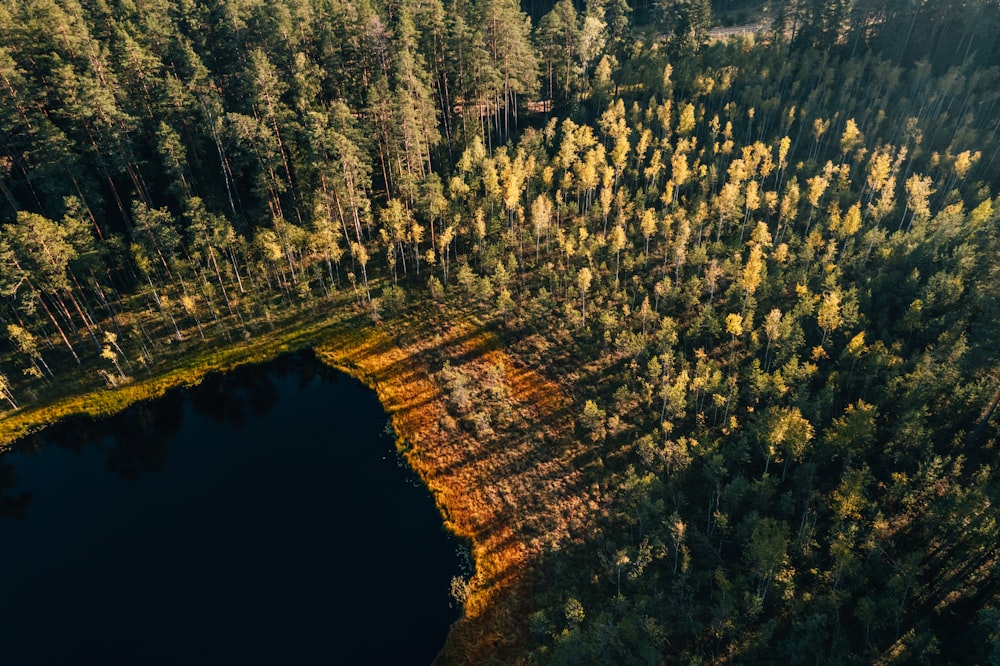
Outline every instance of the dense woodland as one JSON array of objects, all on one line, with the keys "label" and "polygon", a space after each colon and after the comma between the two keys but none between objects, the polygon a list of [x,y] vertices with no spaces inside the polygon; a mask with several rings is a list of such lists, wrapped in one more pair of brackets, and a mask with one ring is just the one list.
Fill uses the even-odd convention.
[{"label": "dense woodland", "polygon": [[[771,4],[772,28],[753,37],[709,39],[712,25],[750,20],[760,7],[740,0],[558,0],[54,0],[9,0],[0,5],[0,299],[2,394],[10,411],[51,395],[76,375],[113,387],[156,370],[159,356],[190,341],[251,339],[286,309],[319,318],[335,308],[366,312],[368,325],[390,326],[396,313],[436,302],[490,321],[517,356],[559,382],[575,401],[575,440],[585,443],[590,529],[551,541],[537,579],[525,659],[535,663],[1000,663],[997,407],[1000,402],[1000,41],[1000,4],[984,0],[791,0]],[[485,435],[509,423],[503,396],[448,366],[439,369],[457,426]]]}]

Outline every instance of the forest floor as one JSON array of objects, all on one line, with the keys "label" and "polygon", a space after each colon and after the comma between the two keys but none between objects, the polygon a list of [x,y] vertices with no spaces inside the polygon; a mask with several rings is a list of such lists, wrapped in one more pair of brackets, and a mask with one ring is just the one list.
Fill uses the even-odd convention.
[{"label": "forest floor", "polygon": [[710,38],[715,39],[724,39],[735,36],[742,35],[754,35],[770,29],[773,22],[769,19],[764,19],[759,21],[739,25],[725,26],[719,26],[711,28],[709,32]]},{"label": "forest floor", "polygon": [[746,7],[736,10],[718,12],[713,17],[716,26],[709,30],[710,39],[718,40],[743,35],[751,36],[768,30],[772,27],[774,20],[773,14],[767,2],[758,5]]}]

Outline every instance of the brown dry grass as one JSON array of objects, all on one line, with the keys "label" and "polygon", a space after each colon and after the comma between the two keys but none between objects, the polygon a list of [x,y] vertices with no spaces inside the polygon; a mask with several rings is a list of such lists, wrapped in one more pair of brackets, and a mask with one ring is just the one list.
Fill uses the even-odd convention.
[{"label": "brown dry grass", "polygon": [[[321,359],[373,385],[392,420],[408,461],[430,488],[450,530],[471,542],[476,571],[463,618],[454,626],[437,664],[521,664],[526,651],[531,571],[545,549],[554,547],[587,524],[582,475],[573,458],[580,453],[572,446],[570,403],[553,381],[523,366],[501,349],[496,337],[473,319],[462,317],[461,324],[447,324],[441,315],[432,321],[394,320],[362,335],[338,336],[315,349]],[[450,414],[444,387],[435,373],[446,361],[474,378],[501,377],[508,397],[510,420],[484,437],[456,426]]]}]

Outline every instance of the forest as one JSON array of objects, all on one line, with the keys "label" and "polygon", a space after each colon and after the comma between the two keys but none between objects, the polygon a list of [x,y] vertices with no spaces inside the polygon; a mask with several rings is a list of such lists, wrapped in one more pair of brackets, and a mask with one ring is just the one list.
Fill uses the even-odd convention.
[{"label": "forest", "polygon": [[[438,356],[424,370],[443,398],[439,432],[501,457],[517,449],[523,469],[495,468],[496,484],[464,491],[485,494],[504,510],[520,556],[516,600],[482,569],[452,583],[457,602],[493,599],[488,629],[474,629],[482,611],[469,605],[438,661],[481,664],[850,663],[1000,664],[1000,516],[998,512],[1000,420],[1000,6],[993,0],[774,0],[521,0],[6,0],[0,14],[0,425],[71,395],[100,395],[161,375],[207,347],[236,348],[281,331],[335,318],[361,337],[396,335],[396,345],[432,348],[450,326],[486,332],[505,362]],[[520,407],[532,389],[514,380],[524,369],[566,400],[556,419],[535,424]],[[764,28],[719,37],[714,28],[753,23]]]}]

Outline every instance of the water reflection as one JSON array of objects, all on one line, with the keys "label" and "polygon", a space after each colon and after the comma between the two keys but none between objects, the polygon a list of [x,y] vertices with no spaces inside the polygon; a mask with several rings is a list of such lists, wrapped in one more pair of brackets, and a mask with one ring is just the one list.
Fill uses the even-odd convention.
[{"label": "water reflection", "polygon": [[32,496],[30,492],[23,492],[11,494],[10,490],[18,485],[17,475],[14,466],[0,457],[0,519],[22,519],[26,517],[28,504],[30,503]]},{"label": "water reflection", "polygon": [[382,427],[386,418],[370,390],[316,362],[310,355],[293,355],[270,365],[209,377],[198,387],[133,407],[107,421],[76,419],[23,440],[0,459],[0,565],[8,573],[0,600],[0,661],[5,665],[59,663],[365,663],[428,664],[458,613],[449,605],[448,582],[458,571],[455,542],[445,535],[431,497],[398,460]]},{"label": "water reflection", "polygon": [[[133,480],[145,473],[162,470],[169,454],[169,444],[180,431],[186,408],[238,431],[244,427],[249,416],[264,417],[272,410],[278,398],[277,381],[293,378],[297,389],[304,389],[318,379],[325,382],[337,383],[340,373],[320,363],[309,352],[283,356],[269,365],[267,373],[254,366],[238,368],[226,374],[210,373],[198,386],[182,391],[172,391],[152,402],[134,404],[111,419],[97,420],[80,416],[69,418],[40,432],[29,435],[11,446],[9,451],[30,457],[46,446],[55,446],[79,453],[90,447],[106,450],[106,469],[121,478]],[[16,478],[0,477],[0,492],[16,485]]]}]

